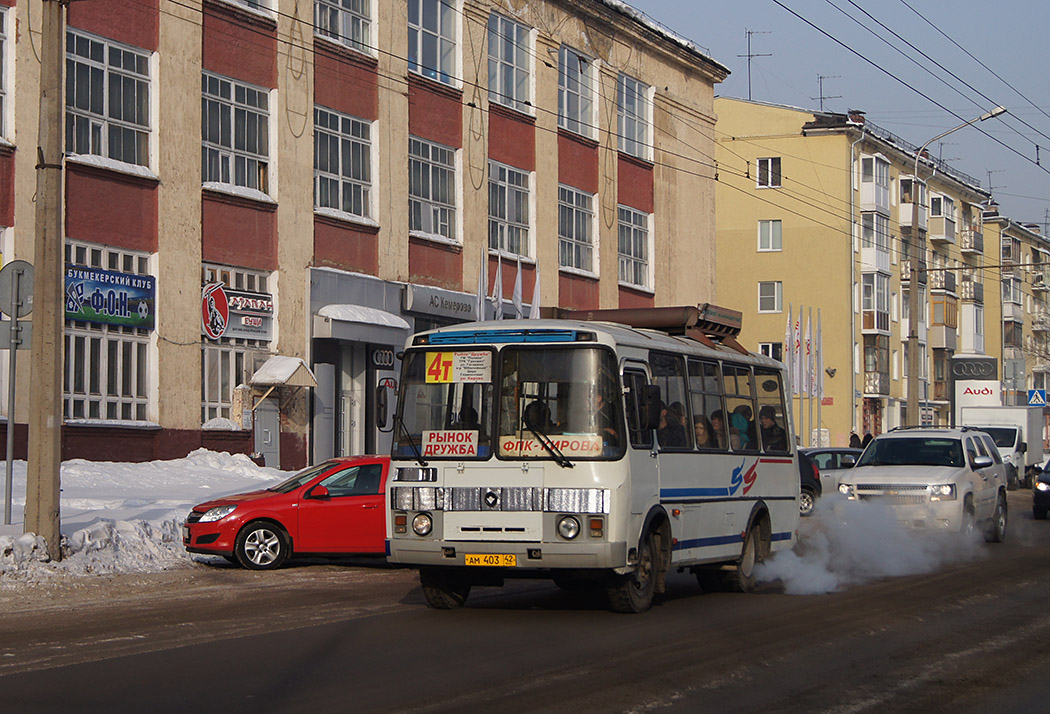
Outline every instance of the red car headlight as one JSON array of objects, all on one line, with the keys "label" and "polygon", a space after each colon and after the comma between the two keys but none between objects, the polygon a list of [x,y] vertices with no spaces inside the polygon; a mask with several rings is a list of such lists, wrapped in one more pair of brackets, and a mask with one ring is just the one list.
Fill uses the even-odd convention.
[{"label": "red car headlight", "polygon": [[199,522],[211,522],[219,520],[231,514],[236,509],[237,505],[224,505],[211,508],[203,514],[199,520]]}]

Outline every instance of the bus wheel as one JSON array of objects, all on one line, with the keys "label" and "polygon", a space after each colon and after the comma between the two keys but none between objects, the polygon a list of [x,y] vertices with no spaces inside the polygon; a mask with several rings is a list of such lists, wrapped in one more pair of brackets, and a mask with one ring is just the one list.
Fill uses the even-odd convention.
[{"label": "bus wheel", "polygon": [[761,546],[758,526],[756,524],[746,533],[741,556],[735,568],[723,572],[723,585],[726,590],[737,592],[752,592],[755,588],[755,579],[754,572],[756,564],[761,560],[760,550]]},{"label": "bus wheel", "polygon": [[420,568],[420,581],[422,590],[427,603],[431,608],[448,610],[459,608],[465,603],[471,588],[470,584],[461,577],[442,569]]},{"label": "bus wheel", "polygon": [[655,592],[657,563],[652,534],[647,532],[640,543],[638,551],[638,562],[634,572],[618,578],[607,590],[609,601],[613,611],[625,613],[640,613],[648,610],[652,603]]}]

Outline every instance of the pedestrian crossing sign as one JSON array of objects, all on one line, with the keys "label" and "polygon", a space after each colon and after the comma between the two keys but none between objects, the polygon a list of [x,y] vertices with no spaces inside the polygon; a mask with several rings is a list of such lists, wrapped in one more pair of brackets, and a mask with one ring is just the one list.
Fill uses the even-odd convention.
[{"label": "pedestrian crossing sign", "polygon": [[1030,389],[1028,392],[1028,406],[1038,406],[1043,407],[1047,406],[1046,395],[1046,389]]}]

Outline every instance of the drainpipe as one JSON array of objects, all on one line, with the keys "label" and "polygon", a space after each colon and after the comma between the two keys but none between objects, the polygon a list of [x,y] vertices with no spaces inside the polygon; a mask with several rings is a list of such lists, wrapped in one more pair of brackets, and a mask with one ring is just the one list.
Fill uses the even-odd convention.
[{"label": "drainpipe", "polygon": [[848,246],[851,272],[850,295],[850,357],[851,391],[850,395],[851,405],[851,432],[857,432],[857,415],[856,388],[857,384],[856,371],[857,362],[856,321],[856,261],[854,249],[855,235],[855,176],[856,172],[855,163],[855,151],[858,144],[863,141],[866,127],[863,123],[860,127],[860,137],[851,144],[849,160],[850,190],[850,232]]}]

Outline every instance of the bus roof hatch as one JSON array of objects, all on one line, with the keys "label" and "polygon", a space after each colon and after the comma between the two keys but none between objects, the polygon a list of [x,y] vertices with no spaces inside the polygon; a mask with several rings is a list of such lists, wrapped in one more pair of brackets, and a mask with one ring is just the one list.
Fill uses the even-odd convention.
[{"label": "bus roof hatch", "polygon": [[742,323],[742,312],[709,303],[704,303],[698,306],[638,308],[591,310],[570,310],[559,308],[545,309],[546,315],[554,318],[610,322],[627,325],[631,327],[657,330],[668,334],[688,337],[711,347],[721,344],[743,354],[749,354],[736,339],[740,332]]}]

